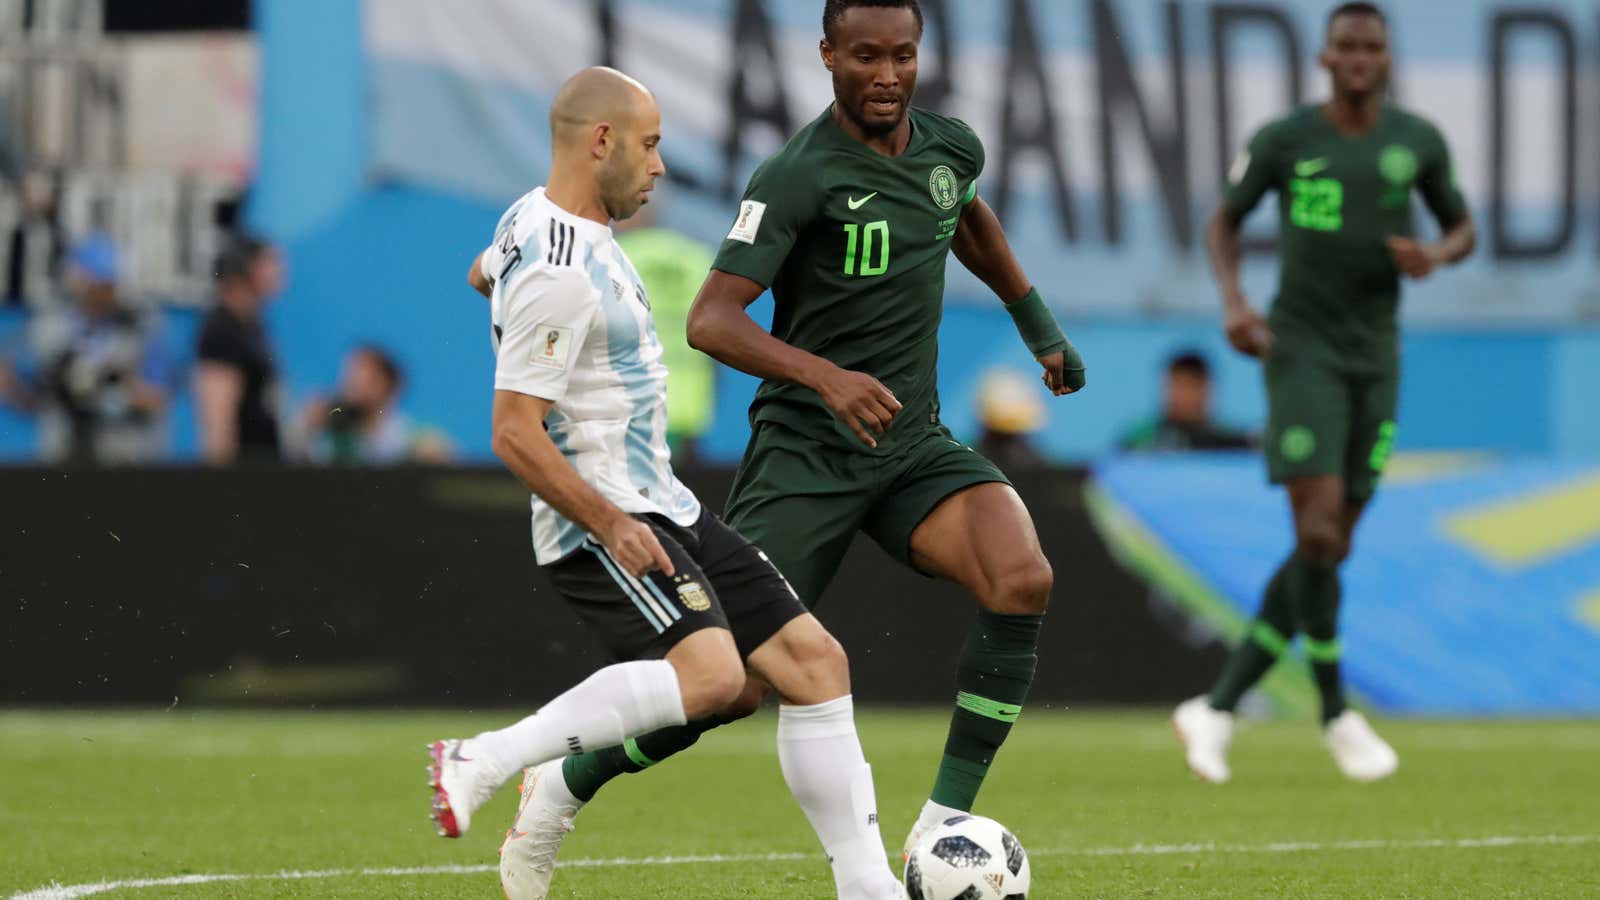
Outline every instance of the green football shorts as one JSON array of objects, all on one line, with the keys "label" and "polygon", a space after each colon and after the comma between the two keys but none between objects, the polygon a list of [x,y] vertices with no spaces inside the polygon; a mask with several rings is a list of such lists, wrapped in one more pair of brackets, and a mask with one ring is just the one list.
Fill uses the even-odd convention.
[{"label": "green football shorts", "polygon": [[1346,370],[1315,352],[1300,352],[1281,344],[1275,346],[1263,367],[1269,406],[1269,421],[1264,443],[1270,479],[1275,485],[1306,476],[1339,475],[1344,479],[1346,496],[1359,502],[1372,498],[1395,441],[1399,377],[1398,365],[1384,370],[1360,372]]},{"label": "green football shorts", "polygon": [[808,608],[814,608],[838,568],[855,534],[862,530],[894,558],[910,566],[910,541],[913,532],[942,501],[967,487],[986,482],[1010,483],[994,464],[959,441],[943,426],[928,426],[923,433],[903,440],[903,448],[888,454],[851,453],[828,447],[777,422],[757,422],[729,497],[725,521],[768,555]]}]

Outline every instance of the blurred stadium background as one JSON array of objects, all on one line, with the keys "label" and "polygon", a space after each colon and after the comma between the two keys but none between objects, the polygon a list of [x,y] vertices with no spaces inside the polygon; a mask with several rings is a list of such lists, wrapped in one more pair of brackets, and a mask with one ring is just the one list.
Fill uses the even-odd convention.
[{"label": "blurred stadium background", "polygon": [[[539,181],[548,163],[547,104],[559,81],[584,64],[611,63],[644,80],[662,100],[668,174],[637,252],[660,262],[657,309],[667,333],[698,285],[694,262],[721,239],[748,173],[831,98],[815,54],[821,3],[768,0],[0,0],[0,705],[23,707],[526,708],[592,667],[600,657],[537,573],[526,541],[526,495],[489,453],[492,360],[486,311],[462,276],[508,202]],[[1002,307],[953,264],[939,372],[947,424],[1007,466],[1032,510],[1059,578],[1033,698],[1043,705],[1163,707],[1208,685],[1289,541],[1287,509],[1248,447],[1265,414],[1258,369],[1227,349],[1199,235],[1232,152],[1262,121],[1325,91],[1315,64],[1324,0],[1240,4],[1141,0],[923,1],[929,19],[918,102],[967,119],[989,148],[982,190],[1091,368],[1083,395],[1047,404]],[[1392,1],[1396,98],[1430,116],[1448,137],[1481,234],[1474,258],[1407,290],[1399,457],[1361,533],[1346,583],[1346,672],[1363,703],[1381,716],[1571,718],[1591,760],[1600,674],[1600,5]],[[858,697],[881,704],[943,704],[970,607],[954,590],[907,576],[866,544],[856,548],[821,611],[851,652]],[[672,391],[685,479],[717,507],[745,442],[752,380],[679,351]],[[198,395],[209,370],[260,386],[278,436],[264,451],[241,435],[208,438]],[[1309,720],[1309,680],[1283,665],[1254,702],[1256,712]],[[1276,278],[1270,210],[1257,217],[1246,287],[1264,307]],[[218,303],[265,303],[265,332],[215,332]],[[0,711],[0,732],[49,752],[36,718]],[[243,235],[259,238],[284,272],[260,277]],[[216,281],[218,258],[245,253],[245,276]]]}]

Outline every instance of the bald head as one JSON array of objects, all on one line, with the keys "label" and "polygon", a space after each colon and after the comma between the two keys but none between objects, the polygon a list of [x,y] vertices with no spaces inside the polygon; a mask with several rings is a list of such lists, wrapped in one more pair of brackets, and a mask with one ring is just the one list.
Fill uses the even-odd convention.
[{"label": "bald head", "polygon": [[552,183],[564,179],[580,186],[582,192],[594,195],[611,220],[627,220],[647,201],[655,179],[666,171],[657,148],[661,138],[660,112],[652,93],[638,81],[612,68],[594,67],[580,71],[563,83],[550,109],[553,151]]},{"label": "bald head", "polygon": [[551,107],[550,120],[553,138],[559,143],[586,139],[590,130],[596,125],[611,124],[614,129],[628,129],[641,114],[654,109],[654,97],[644,85],[626,74],[608,67],[592,67],[576,73],[562,85]]}]

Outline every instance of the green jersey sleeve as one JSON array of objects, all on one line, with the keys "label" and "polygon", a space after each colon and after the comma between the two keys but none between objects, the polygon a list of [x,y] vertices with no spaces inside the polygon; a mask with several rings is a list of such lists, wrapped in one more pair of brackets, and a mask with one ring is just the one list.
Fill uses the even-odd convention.
[{"label": "green jersey sleeve", "polygon": [[1276,122],[1263,127],[1252,139],[1246,149],[1240,153],[1231,166],[1228,175],[1228,184],[1223,197],[1223,204],[1230,215],[1236,219],[1241,219],[1252,211],[1268,190],[1281,188],[1279,181],[1280,167]]},{"label": "green jersey sleeve", "polygon": [[752,176],[740,205],[738,216],[715,258],[713,268],[769,286],[773,283],[800,234],[820,213],[824,193],[811,177],[796,169],[782,154],[768,160]]},{"label": "green jersey sleeve", "polygon": [[974,164],[974,172],[972,182],[963,193],[961,203],[963,208],[977,198],[977,182],[986,165],[986,152],[981,139],[970,125],[960,120],[955,120],[962,128],[966,137],[967,151],[971,156]]},{"label": "green jersey sleeve", "polygon": [[1439,131],[1430,125],[1427,151],[1424,156],[1417,180],[1417,188],[1429,210],[1443,228],[1451,228],[1467,216],[1467,205],[1458,183],[1447,142]]}]

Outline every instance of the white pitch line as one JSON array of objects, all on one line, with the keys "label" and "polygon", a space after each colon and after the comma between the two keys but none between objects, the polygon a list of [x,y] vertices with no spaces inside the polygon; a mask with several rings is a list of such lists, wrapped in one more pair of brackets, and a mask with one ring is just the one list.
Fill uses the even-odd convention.
[{"label": "white pitch line", "polygon": [[[1112,848],[1053,848],[1031,852],[1036,856],[1069,855],[1103,857],[1220,853],[1232,854],[1411,849],[1484,849],[1523,846],[1578,845],[1600,843],[1600,834],[1583,835],[1535,835],[1448,839],[1388,840],[1356,840],[1325,842],[1283,842],[1255,845],[1223,845],[1204,843],[1138,845]],[[416,867],[343,869],[247,874],[196,874],[161,878],[108,881],[76,885],[53,885],[12,895],[10,900],[70,900],[118,890],[264,880],[304,880],[349,877],[387,877],[482,874],[499,871],[496,865],[444,865]],[[559,868],[599,868],[801,861],[818,854],[789,852],[754,855],[696,855],[620,858],[589,858],[560,861]]]},{"label": "white pitch line", "polygon": [[1326,842],[1280,842],[1256,845],[1222,845],[1210,843],[1139,845],[1117,848],[1070,848],[1029,851],[1036,856],[1069,855],[1096,856],[1152,856],[1199,853],[1237,854],[1409,849],[1480,849],[1519,846],[1581,845],[1600,842],[1600,835],[1531,835],[1527,836],[1495,836],[1482,838],[1395,840],[1357,840]]},{"label": "white pitch line", "polygon": [[[74,885],[56,884],[30,891],[13,894],[10,900],[71,900],[117,890],[261,880],[304,880],[346,877],[388,877],[483,874],[498,871],[498,865],[442,865],[436,866],[316,870],[244,874],[230,873],[186,875],[160,878],[111,881]],[[595,858],[564,860],[557,864],[562,868],[586,868],[793,861],[809,858],[813,854],[791,853],[773,853],[758,855],[698,855],[620,858]]]}]

